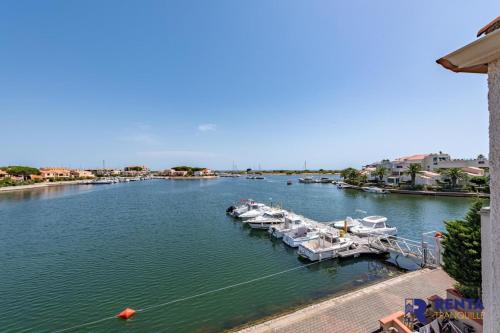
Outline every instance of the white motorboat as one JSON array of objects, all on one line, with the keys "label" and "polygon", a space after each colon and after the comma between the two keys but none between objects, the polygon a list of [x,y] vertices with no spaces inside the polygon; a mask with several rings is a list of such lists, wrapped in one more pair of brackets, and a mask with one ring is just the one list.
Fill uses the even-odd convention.
[{"label": "white motorboat", "polygon": [[235,217],[237,217],[242,214],[246,212],[250,209],[251,205],[256,203],[251,199],[242,199],[239,204],[233,205],[229,207],[226,209],[226,213]]},{"label": "white motorboat", "polygon": [[270,227],[268,231],[273,237],[278,238],[283,238],[284,234],[292,231],[300,227],[308,226],[308,223],[305,222],[303,217],[295,214],[286,214],[285,219],[283,224],[274,225]]},{"label": "white motorboat", "polygon": [[302,243],[319,237],[319,231],[318,229],[306,226],[302,226],[287,233],[283,235],[283,242],[288,245],[292,247],[298,247]]},{"label": "white motorboat", "polygon": [[284,211],[266,211],[263,215],[255,217],[255,218],[244,221],[244,223],[248,224],[252,229],[262,229],[267,230],[273,225],[280,224],[284,223]]},{"label": "white motorboat", "polygon": [[100,185],[109,184],[114,184],[115,182],[114,180],[106,178],[98,178],[100,179],[96,179],[89,183],[92,184]]},{"label": "white motorboat", "polygon": [[353,188],[353,186],[344,182],[337,182],[337,184],[336,184],[338,189],[346,189]]},{"label": "white motorboat", "polygon": [[397,227],[392,227],[386,224],[387,218],[382,216],[369,216],[362,219],[360,225],[351,228],[350,232],[358,236],[383,235],[396,235],[397,231]]},{"label": "white motorboat", "polygon": [[248,204],[248,208],[247,211],[240,214],[237,217],[244,220],[251,219],[262,215],[266,212],[270,210],[270,208],[264,204],[260,203],[250,203],[252,204]]},{"label": "white motorboat", "polygon": [[345,220],[342,220],[334,222],[330,225],[332,225],[337,229],[343,229],[347,227],[347,231],[350,231],[351,228],[355,226],[359,226],[361,223],[359,219],[354,219],[348,216]]},{"label": "white motorboat", "polygon": [[390,192],[381,188],[375,187],[362,187],[362,190],[366,192],[372,193],[383,194],[389,193]]},{"label": "white motorboat", "polygon": [[332,229],[331,230],[320,232],[319,237],[315,239],[305,242],[299,245],[298,254],[303,257],[311,261],[319,261],[337,257],[339,252],[347,250],[354,244],[353,239],[346,237],[339,237],[339,231]]},{"label": "white motorboat", "polygon": [[303,178],[299,178],[299,183],[306,183],[304,184],[316,183],[316,180],[314,178],[310,177],[305,177]]}]

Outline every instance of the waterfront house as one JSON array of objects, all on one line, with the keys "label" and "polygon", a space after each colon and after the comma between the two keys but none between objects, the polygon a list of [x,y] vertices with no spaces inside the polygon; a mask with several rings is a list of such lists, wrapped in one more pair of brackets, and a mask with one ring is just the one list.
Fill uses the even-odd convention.
[{"label": "waterfront house", "polygon": [[91,171],[75,169],[70,171],[71,176],[75,178],[95,178],[95,176]]},{"label": "waterfront house", "polygon": [[121,170],[117,169],[107,169],[103,168],[101,169],[86,169],[86,171],[88,171],[92,173],[94,175],[100,177],[107,176],[105,177],[114,176],[119,176],[122,172]]},{"label": "waterfront house", "polygon": [[194,172],[194,176],[201,177],[205,176],[209,176],[213,175],[213,174],[212,170],[205,168],[204,169],[197,171]]},{"label": "waterfront house", "polygon": [[182,170],[172,170],[170,174],[171,176],[176,177],[184,177],[188,175],[188,171]]},{"label": "waterfront house", "polygon": [[479,30],[477,35],[478,39],[437,60],[438,64],[456,73],[465,73],[488,74],[488,82],[489,136],[490,185],[491,189],[490,200],[490,208],[482,209],[481,234],[482,287],[482,300],[485,308],[484,313],[484,333],[497,333],[500,326],[500,273],[500,155],[500,16]]},{"label": "waterfront house", "polygon": [[60,180],[72,178],[71,177],[71,170],[69,169],[64,168],[60,167],[43,167],[45,168],[40,168],[40,172],[43,179],[45,180],[56,179],[62,179]]},{"label": "waterfront house", "polygon": [[8,178],[9,176],[9,175],[6,171],[2,170],[0,170],[0,179]]},{"label": "waterfront house", "polygon": [[441,179],[441,174],[435,172],[429,171],[422,171],[416,174],[415,183],[417,185],[430,186],[434,186],[438,184],[438,183]]},{"label": "waterfront house", "polygon": [[133,166],[129,166],[125,167],[123,173],[122,171],[122,175],[129,177],[134,177],[145,176],[149,174],[150,173],[150,169],[143,165],[135,165]]},{"label": "waterfront house", "polygon": [[175,177],[184,177],[188,175],[188,171],[183,170],[167,169],[162,172],[162,175],[166,176]]},{"label": "waterfront house", "polygon": [[[437,173],[442,170],[453,168],[460,168],[470,176],[475,176],[484,175],[485,171],[489,169],[489,160],[483,155],[479,155],[475,158],[465,159],[452,159],[450,155],[446,153],[440,152],[439,153],[419,154],[397,158],[391,161],[384,160],[367,165],[362,169],[368,173],[368,180],[376,180],[377,178],[375,171],[378,166],[383,166],[388,170],[388,174],[383,179],[388,185],[397,185],[411,181],[408,169],[411,164],[418,164],[423,172],[418,173],[416,179],[416,184],[421,185],[436,185],[436,181],[441,180]],[[477,169],[484,170],[478,173]]]}]

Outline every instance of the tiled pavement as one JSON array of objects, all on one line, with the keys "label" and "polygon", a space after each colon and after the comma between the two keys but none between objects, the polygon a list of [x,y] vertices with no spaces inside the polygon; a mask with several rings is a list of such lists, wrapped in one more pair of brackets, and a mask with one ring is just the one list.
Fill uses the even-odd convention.
[{"label": "tiled pavement", "polygon": [[239,331],[239,333],[260,333],[281,332],[285,333],[324,332],[345,332],[362,333],[371,332],[377,329],[379,319],[397,311],[403,311],[404,298],[425,298],[435,294],[445,297],[446,289],[452,287],[454,282],[442,269],[424,269],[402,275],[392,279],[316,304],[307,307],[292,313]]}]

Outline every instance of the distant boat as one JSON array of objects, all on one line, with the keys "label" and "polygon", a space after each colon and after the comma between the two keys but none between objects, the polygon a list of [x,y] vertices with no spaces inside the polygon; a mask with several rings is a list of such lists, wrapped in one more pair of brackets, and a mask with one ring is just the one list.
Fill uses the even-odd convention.
[{"label": "distant boat", "polygon": [[91,184],[102,185],[107,184],[111,184],[115,183],[115,181],[111,179],[101,178],[103,179],[96,179],[89,183]]},{"label": "distant boat", "polygon": [[337,188],[342,189],[354,188],[353,187],[353,186],[344,182],[337,182]]},{"label": "distant boat", "polygon": [[314,178],[310,177],[305,177],[303,178],[299,178],[299,182],[302,183],[307,184],[316,183],[316,180]]},{"label": "distant boat", "polygon": [[362,187],[362,190],[366,192],[372,193],[383,194],[389,193],[388,191],[377,187]]},{"label": "distant boat", "polygon": [[287,185],[292,185],[293,184],[292,180],[288,180],[287,183]]}]

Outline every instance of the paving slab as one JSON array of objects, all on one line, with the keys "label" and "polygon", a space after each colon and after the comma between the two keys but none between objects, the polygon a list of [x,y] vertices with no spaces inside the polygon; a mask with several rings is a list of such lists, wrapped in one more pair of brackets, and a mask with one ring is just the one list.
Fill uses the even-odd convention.
[{"label": "paving slab", "polygon": [[397,277],[315,304],[309,306],[291,313],[238,331],[240,333],[276,333],[343,332],[363,333],[372,332],[379,328],[378,320],[397,311],[404,311],[404,298],[426,298],[432,295],[446,296],[446,289],[451,288],[455,282],[441,269],[423,269],[401,275]]}]

